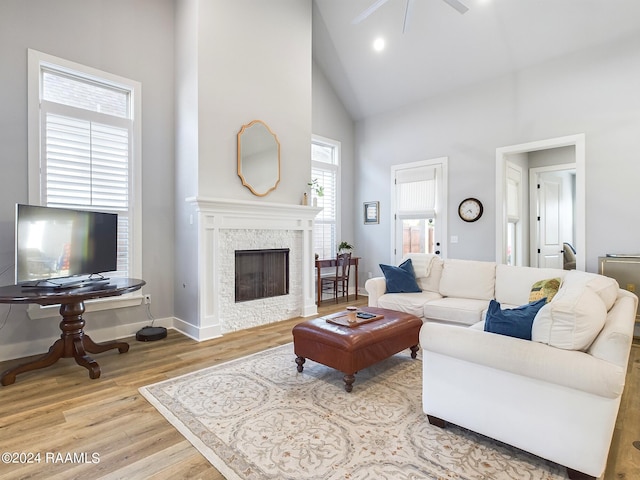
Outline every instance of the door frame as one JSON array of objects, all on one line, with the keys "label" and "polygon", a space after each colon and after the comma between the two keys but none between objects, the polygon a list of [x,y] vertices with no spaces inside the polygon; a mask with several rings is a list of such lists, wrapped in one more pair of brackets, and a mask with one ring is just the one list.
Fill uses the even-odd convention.
[{"label": "door frame", "polygon": [[576,211],[575,222],[576,236],[575,240],[576,256],[576,269],[584,271],[586,267],[586,191],[585,168],[585,133],[566,136],[503,147],[496,149],[496,243],[495,258],[498,263],[505,263],[506,227],[506,190],[505,186],[506,178],[506,163],[509,155],[569,146],[575,146],[576,184]]}]

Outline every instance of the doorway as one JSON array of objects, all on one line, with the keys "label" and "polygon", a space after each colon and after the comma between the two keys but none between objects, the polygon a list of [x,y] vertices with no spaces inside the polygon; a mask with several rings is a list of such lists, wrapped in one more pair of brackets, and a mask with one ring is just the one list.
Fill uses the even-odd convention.
[{"label": "doorway", "polygon": [[575,164],[559,164],[545,167],[535,167],[530,169],[530,187],[529,185],[531,211],[530,218],[531,244],[530,266],[537,267],[564,268],[564,248],[574,249],[575,239]]},{"label": "doorway", "polygon": [[[496,261],[500,263],[514,262],[510,250],[513,239],[513,216],[508,213],[508,198],[514,186],[509,184],[508,164],[519,163],[524,171],[529,171],[529,165],[528,160],[523,163],[523,158],[542,152],[560,151],[564,147],[571,147],[571,167],[575,167],[574,187],[575,197],[572,229],[574,245],[576,252],[576,268],[584,271],[586,262],[585,246],[585,137],[583,133],[569,136],[498,148],[496,154]],[[525,226],[520,226],[520,231],[529,230],[529,235],[523,234],[519,236],[521,242],[520,251],[525,254],[518,255],[520,265],[525,265],[530,262],[533,266],[541,266],[538,260],[531,262],[532,252],[528,255],[521,251],[536,252],[538,247],[532,248],[535,243],[530,238],[539,233],[536,226],[529,226],[528,220]],[[529,210],[524,210],[530,217],[534,202],[530,200]],[[565,160],[560,163],[569,163]]]}]

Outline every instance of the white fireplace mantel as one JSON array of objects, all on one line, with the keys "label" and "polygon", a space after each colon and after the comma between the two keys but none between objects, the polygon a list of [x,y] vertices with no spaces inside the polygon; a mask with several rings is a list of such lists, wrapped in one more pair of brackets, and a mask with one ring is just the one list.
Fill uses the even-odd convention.
[{"label": "white fireplace mantel", "polygon": [[[199,341],[220,336],[224,333],[225,315],[229,315],[220,306],[229,304],[228,300],[219,296],[229,288],[221,288],[223,282],[233,281],[233,271],[222,271],[225,261],[222,257],[225,250],[223,243],[230,233],[234,231],[241,232],[241,237],[254,235],[252,242],[259,243],[263,237],[268,238],[270,233],[277,236],[287,230],[301,236],[301,242],[294,243],[301,246],[301,251],[292,252],[293,256],[300,259],[299,268],[290,270],[294,277],[289,280],[298,287],[291,290],[286,301],[286,309],[282,307],[282,313],[292,311],[291,317],[300,316],[310,316],[317,313],[314,291],[313,225],[315,217],[321,208],[297,205],[253,201],[198,197],[190,197],[185,200],[194,207],[197,215],[198,245],[198,309],[199,325],[188,333]],[[256,303],[256,312],[264,311],[268,313],[268,309]],[[262,323],[271,323],[274,318],[265,318],[256,320]],[[272,309],[278,309],[277,300],[270,300]],[[237,308],[248,308],[243,304]],[[251,315],[255,323],[256,315]],[[256,326],[249,323],[247,327]],[[261,302],[258,300],[246,303]]]}]

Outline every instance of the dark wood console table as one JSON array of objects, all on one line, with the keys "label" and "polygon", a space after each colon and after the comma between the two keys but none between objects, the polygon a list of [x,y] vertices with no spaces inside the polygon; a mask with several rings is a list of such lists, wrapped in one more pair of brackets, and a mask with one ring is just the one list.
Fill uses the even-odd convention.
[{"label": "dark wood console table", "polygon": [[[333,258],[334,259],[319,259],[315,260],[316,271],[317,279],[317,305],[321,305],[320,304],[322,300],[321,281],[321,269],[333,267],[335,270],[337,259]],[[358,266],[360,257],[351,257],[350,264],[354,266],[355,274],[355,299],[358,300]]]},{"label": "dark wood console table", "polygon": [[4,386],[13,384],[18,374],[53,365],[59,358],[74,358],[78,364],[88,369],[90,378],[95,379],[100,377],[101,371],[97,362],[88,355],[89,352],[94,354],[117,348],[121,354],[129,351],[129,346],[126,342],[112,341],[101,343],[95,343],[84,331],[85,322],[82,316],[85,310],[84,301],[86,300],[120,295],[138,290],[145,285],[145,281],[137,279],[113,277],[107,284],[100,284],[54,290],[50,289],[26,288],[16,285],[0,287],[0,303],[33,303],[41,305],[51,305],[60,304],[60,312],[62,319],[60,324],[61,336],[49,349],[47,353],[34,360],[6,370],[0,377],[0,383]]}]

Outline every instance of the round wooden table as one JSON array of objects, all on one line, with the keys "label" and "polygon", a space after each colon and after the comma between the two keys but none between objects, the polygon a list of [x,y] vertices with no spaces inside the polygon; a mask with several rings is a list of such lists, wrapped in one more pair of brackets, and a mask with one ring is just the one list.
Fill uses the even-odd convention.
[{"label": "round wooden table", "polygon": [[0,303],[33,303],[41,305],[51,305],[60,304],[60,313],[62,317],[60,324],[61,336],[49,349],[47,353],[36,359],[6,370],[0,377],[0,383],[4,386],[14,383],[18,374],[52,365],[60,358],[74,358],[78,364],[88,369],[90,378],[95,379],[100,377],[101,372],[99,364],[87,354],[94,354],[117,348],[121,354],[129,351],[129,346],[126,342],[112,341],[101,343],[95,343],[84,331],[85,322],[82,316],[85,310],[84,301],[91,299],[117,296],[138,290],[147,283],[143,279],[121,278],[113,277],[106,282],[100,282],[77,287],[54,289],[25,287],[18,285],[11,285],[0,287]]}]

